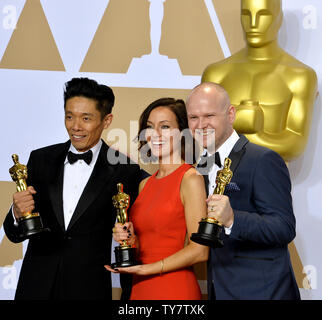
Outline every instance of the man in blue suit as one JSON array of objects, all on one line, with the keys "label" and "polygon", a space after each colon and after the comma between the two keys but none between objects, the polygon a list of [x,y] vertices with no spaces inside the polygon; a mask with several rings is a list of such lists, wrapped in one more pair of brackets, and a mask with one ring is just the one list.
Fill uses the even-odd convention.
[{"label": "man in blue suit", "polygon": [[[203,158],[208,157],[207,173],[204,177],[208,194],[208,216],[216,218],[224,227],[223,241],[225,247],[212,249],[208,263],[208,295],[210,299],[286,299],[291,300],[300,298],[299,292],[294,275],[287,246],[295,238],[295,219],[292,206],[291,184],[288,170],[282,158],[275,152],[267,148],[250,143],[245,136],[237,134],[233,128],[235,117],[235,108],[231,105],[227,92],[220,86],[214,83],[204,82],[193,89],[187,100],[187,109],[189,125],[197,141],[201,142],[204,148]],[[226,187],[224,195],[213,195],[217,171],[223,167],[223,163],[226,156],[232,160],[231,168],[233,172],[232,180]]]}]

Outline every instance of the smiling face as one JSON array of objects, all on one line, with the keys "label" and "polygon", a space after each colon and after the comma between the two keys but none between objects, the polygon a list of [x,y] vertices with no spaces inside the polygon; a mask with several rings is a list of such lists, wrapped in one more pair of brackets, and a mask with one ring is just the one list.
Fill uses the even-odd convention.
[{"label": "smiling face", "polygon": [[101,114],[96,107],[97,102],[95,100],[80,96],[76,96],[67,100],[65,107],[65,125],[72,144],[78,151],[83,152],[89,150],[99,142],[102,132],[111,124],[113,116],[109,114],[102,119]]},{"label": "smiling face", "polygon": [[235,117],[235,108],[230,105],[228,96],[219,90],[214,84],[208,83],[203,83],[193,90],[189,96],[186,104],[188,117],[188,124],[196,140],[207,150],[212,153],[218,149],[233,132],[233,124]]},{"label": "smiling face", "polygon": [[159,158],[159,161],[165,162],[170,160],[172,157],[172,163],[178,162],[179,164],[181,161],[181,148],[180,137],[181,137],[177,120],[175,115],[169,108],[160,106],[152,110],[148,118],[147,122],[147,126],[145,136],[150,149],[153,156]]},{"label": "smiling face", "polygon": [[259,47],[264,45],[276,39],[282,22],[282,15],[281,4],[280,0],[242,0],[241,15],[241,20],[244,31],[246,36],[246,40],[249,45],[253,47]]}]

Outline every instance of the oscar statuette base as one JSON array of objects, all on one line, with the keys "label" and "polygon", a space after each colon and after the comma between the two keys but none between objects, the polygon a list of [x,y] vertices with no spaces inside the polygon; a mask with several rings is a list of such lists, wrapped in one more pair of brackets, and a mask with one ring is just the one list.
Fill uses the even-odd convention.
[{"label": "oscar statuette base", "polygon": [[224,246],[224,243],[222,239],[221,240],[221,235],[223,231],[223,227],[218,224],[209,222],[207,221],[200,221],[199,224],[198,232],[192,234],[190,239],[195,242],[202,245],[208,246],[214,248],[220,248]]},{"label": "oscar statuette base", "polygon": [[46,232],[48,232],[51,230],[48,228],[44,228],[43,225],[41,218],[39,215],[33,215],[32,217],[24,218],[23,218],[18,221],[18,227],[20,230],[20,236],[22,239],[26,239],[38,234]]},{"label": "oscar statuette base", "polygon": [[128,246],[124,247],[120,246],[116,246],[114,250],[115,254],[115,262],[111,266],[114,270],[114,268],[123,267],[128,267],[133,266],[138,264],[138,263],[136,259],[136,248],[133,248]]}]

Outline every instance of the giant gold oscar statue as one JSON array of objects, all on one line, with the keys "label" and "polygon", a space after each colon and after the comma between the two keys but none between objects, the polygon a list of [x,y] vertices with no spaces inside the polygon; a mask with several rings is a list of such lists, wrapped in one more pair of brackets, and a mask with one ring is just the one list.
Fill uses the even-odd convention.
[{"label": "giant gold oscar statue", "polygon": [[[208,81],[218,83],[224,87],[229,94],[232,103],[236,108],[236,118],[234,126],[237,132],[242,133],[252,142],[272,149],[280,154],[286,162],[293,160],[303,152],[307,143],[313,111],[314,104],[317,93],[317,77],[315,71],[285,52],[278,44],[278,32],[281,26],[283,17],[281,5],[281,0],[241,0],[241,23],[245,34],[246,47],[228,58],[210,65],[203,71],[202,82]],[[293,242],[289,246],[293,265],[299,287],[307,282],[303,273],[303,266]]]},{"label": "giant gold oscar statue", "polygon": [[315,71],[285,52],[278,44],[278,32],[282,22],[283,15],[281,7],[281,0],[241,0],[241,22],[245,35],[246,47],[228,58],[208,66],[202,76],[202,82],[209,81],[221,84],[229,94],[232,103],[236,108],[236,118],[234,126],[237,132],[244,134],[251,142],[268,147],[279,153],[287,162],[299,156],[305,148],[308,138],[314,103],[317,91],[317,77]]}]

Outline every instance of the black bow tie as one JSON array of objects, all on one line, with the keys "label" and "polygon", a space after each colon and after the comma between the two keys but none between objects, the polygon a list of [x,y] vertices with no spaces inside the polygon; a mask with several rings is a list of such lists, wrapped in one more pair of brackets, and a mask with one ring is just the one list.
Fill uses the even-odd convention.
[{"label": "black bow tie", "polygon": [[68,153],[67,157],[70,164],[72,164],[79,160],[84,160],[88,165],[90,164],[92,160],[93,154],[91,150],[88,150],[87,152],[79,154],[76,154],[70,151]]},{"label": "black bow tie", "polygon": [[214,152],[216,153],[210,156],[206,155],[207,156],[201,156],[200,160],[197,166],[199,168],[204,168],[205,171],[209,172],[214,163],[215,164],[219,167],[223,166],[221,164],[221,162],[219,152]]}]

